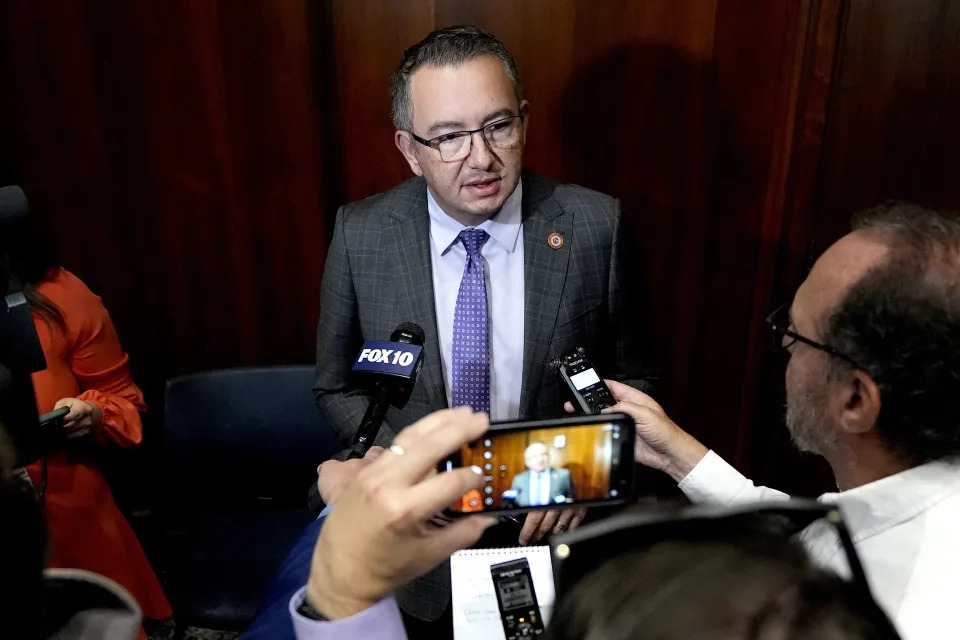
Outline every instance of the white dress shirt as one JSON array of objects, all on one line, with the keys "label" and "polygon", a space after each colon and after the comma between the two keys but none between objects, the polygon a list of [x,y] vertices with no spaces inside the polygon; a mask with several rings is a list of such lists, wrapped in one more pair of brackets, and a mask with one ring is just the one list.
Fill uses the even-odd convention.
[{"label": "white dress shirt", "polygon": [[531,483],[531,493],[534,499],[531,503],[531,506],[536,506],[549,504],[552,502],[550,498],[550,485],[549,470],[540,472],[531,471],[532,476]]},{"label": "white dress shirt", "polygon": [[[817,500],[838,505],[844,517],[874,596],[894,621],[904,640],[960,638],[960,625],[955,609],[960,591],[960,460],[951,458],[925,464],[844,492],[824,494]],[[711,450],[678,485],[692,501],[724,504],[789,498],[784,493],[755,485]],[[838,540],[831,528],[815,523],[800,533],[800,539],[817,563],[848,575],[849,570]]]},{"label": "white dress shirt", "polygon": [[[518,419],[522,376],[524,332],[524,254],[522,224],[522,182],[517,187],[495,216],[476,227],[485,230],[490,236],[480,251],[485,263],[490,355],[490,420]],[[452,406],[452,354],[454,313],[467,255],[458,235],[466,227],[444,213],[428,189],[427,198],[430,223],[432,271],[438,334],[448,406]]]}]

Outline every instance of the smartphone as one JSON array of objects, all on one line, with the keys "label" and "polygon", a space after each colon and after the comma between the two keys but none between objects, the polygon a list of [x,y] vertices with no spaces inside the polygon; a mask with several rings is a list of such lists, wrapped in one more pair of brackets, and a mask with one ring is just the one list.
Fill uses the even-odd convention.
[{"label": "smartphone", "polygon": [[451,470],[458,467],[478,466],[484,475],[484,486],[467,494],[447,510],[448,515],[500,512],[516,513],[541,509],[553,509],[584,505],[623,503],[634,496],[634,421],[622,412],[602,415],[574,416],[548,420],[492,423],[489,430],[478,440],[463,446],[440,464],[440,470]]}]

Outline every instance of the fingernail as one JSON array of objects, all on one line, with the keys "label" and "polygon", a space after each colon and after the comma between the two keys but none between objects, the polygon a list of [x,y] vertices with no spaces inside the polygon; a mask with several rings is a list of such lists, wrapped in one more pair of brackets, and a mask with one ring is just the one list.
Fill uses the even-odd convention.
[{"label": "fingernail", "polygon": [[469,468],[476,474],[479,475],[483,475],[483,470],[478,466],[474,465]]},{"label": "fingernail", "polygon": [[520,538],[519,540],[519,544],[522,546],[526,546],[528,542],[528,539]]}]

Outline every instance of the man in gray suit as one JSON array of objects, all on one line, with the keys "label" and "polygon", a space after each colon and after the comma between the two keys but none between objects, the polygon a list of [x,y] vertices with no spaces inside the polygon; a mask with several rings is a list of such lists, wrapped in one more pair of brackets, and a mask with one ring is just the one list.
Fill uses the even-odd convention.
[{"label": "man in gray suit", "polygon": [[[638,277],[625,267],[628,254],[618,202],[609,196],[522,171],[522,158],[529,119],[529,105],[522,97],[514,60],[499,39],[475,27],[452,27],[435,31],[407,51],[391,82],[396,145],[416,176],[389,191],[343,207],[338,214],[324,274],[317,339],[316,402],[346,445],[353,438],[370,396],[351,386],[350,368],[364,340],[386,340],[400,322],[415,322],[425,330],[424,364],[408,404],[401,410],[390,408],[375,443],[386,447],[400,430],[434,410],[466,404],[496,420],[562,415],[565,392],[548,363],[570,348],[585,346],[600,373],[649,390],[652,376],[637,327],[643,323],[640,297],[630,292]],[[413,598],[402,592],[397,595],[404,610],[429,621],[442,613],[449,601],[449,570],[440,570],[422,580]],[[578,525],[582,510],[539,512],[528,517],[519,537],[522,543]],[[359,467],[334,460],[321,465],[318,483],[322,499],[330,504],[344,479]]]},{"label": "man in gray suit", "polygon": [[524,450],[524,459],[527,470],[514,476],[510,489],[516,493],[515,501],[518,506],[526,507],[546,505],[575,499],[575,490],[570,471],[566,469],[550,467],[549,449],[543,442],[533,442]]}]

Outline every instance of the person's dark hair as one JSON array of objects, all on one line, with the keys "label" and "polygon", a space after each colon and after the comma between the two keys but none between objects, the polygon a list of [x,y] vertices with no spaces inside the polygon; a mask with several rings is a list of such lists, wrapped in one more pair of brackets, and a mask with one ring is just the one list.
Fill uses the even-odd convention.
[{"label": "person's dark hair", "polygon": [[[891,201],[856,215],[852,229],[874,235],[889,248],[889,256],[855,283],[825,320],[821,333],[824,343],[851,357],[877,384],[882,394],[882,406],[876,428],[891,452],[915,464],[960,453],[960,344],[960,217],[901,202]],[[830,358],[829,374],[834,380],[854,365]]]},{"label": "person's dark hair", "polygon": [[522,92],[515,61],[502,41],[497,37],[478,27],[470,25],[457,25],[433,31],[422,40],[405,51],[402,61],[391,77],[392,117],[395,127],[399,130],[412,131],[413,108],[410,93],[410,78],[420,67],[427,66],[439,68],[450,66],[456,67],[481,55],[492,55],[500,61],[513,86],[518,105],[522,99]]},{"label": "person's dark hair", "polygon": [[813,566],[797,543],[789,542],[748,545],[730,542],[669,541],[612,558],[579,581],[555,608],[547,636],[550,640],[630,640],[641,637],[657,640],[689,639],[838,640],[896,638],[888,619],[859,591],[836,575]]},{"label": "person's dark hair", "polygon": [[12,288],[22,289],[31,312],[39,316],[50,326],[65,330],[65,321],[61,310],[52,302],[36,289],[39,284],[50,277],[55,269],[59,266],[48,243],[44,241],[31,219],[25,218],[5,223],[0,231],[0,287],[4,296]]}]

